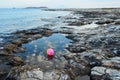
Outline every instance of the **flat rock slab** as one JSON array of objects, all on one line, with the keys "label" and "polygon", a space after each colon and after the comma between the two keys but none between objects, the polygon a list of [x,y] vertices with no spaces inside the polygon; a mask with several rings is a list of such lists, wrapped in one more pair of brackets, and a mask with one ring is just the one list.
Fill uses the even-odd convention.
[{"label": "flat rock slab", "polygon": [[95,67],[91,69],[91,78],[94,80],[100,80],[98,79],[102,80],[100,79],[105,80],[120,80],[120,70],[110,68],[102,67]]},{"label": "flat rock slab", "polygon": [[65,73],[60,71],[55,70],[44,72],[40,70],[42,69],[38,68],[37,69],[29,70],[22,73],[21,72],[20,79],[21,80],[71,80],[69,76]]},{"label": "flat rock slab", "polygon": [[90,80],[90,76],[86,75],[84,76],[79,76],[74,79],[76,80]]}]

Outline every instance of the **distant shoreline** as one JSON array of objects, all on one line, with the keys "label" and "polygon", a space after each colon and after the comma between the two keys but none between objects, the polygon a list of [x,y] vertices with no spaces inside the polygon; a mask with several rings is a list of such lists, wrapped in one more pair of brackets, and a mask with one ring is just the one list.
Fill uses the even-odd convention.
[{"label": "distant shoreline", "polygon": [[96,11],[101,10],[116,10],[120,9],[120,7],[116,7],[115,9],[115,7],[105,8],[55,8],[41,7],[25,7],[25,9],[42,9],[48,11],[77,11],[81,10],[79,11],[84,10],[88,10],[86,11],[91,10],[95,11],[98,10]]}]

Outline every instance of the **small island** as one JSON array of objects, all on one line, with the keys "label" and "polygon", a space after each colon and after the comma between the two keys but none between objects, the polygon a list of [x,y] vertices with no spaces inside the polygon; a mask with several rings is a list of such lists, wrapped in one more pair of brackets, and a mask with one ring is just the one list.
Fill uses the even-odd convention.
[{"label": "small island", "polygon": [[40,7],[26,7],[26,9],[48,9],[48,7],[42,6]]}]

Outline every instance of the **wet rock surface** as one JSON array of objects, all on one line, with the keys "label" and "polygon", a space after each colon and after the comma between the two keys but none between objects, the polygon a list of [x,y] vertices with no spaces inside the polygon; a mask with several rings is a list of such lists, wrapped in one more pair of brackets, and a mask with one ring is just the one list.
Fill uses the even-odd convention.
[{"label": "wet rock surface", "polygon": [[[116,19],[118,19],[117,16],[119,12],[114,14],[114,13],[104,12],[80,12],[78,11],[74,14],[82,14],[84,18],[90,19],[91,17],[91,21],[92,21],[96,20],[96,24],[100,24],[98,25],[100,26],[93,29],[90,29],[77,31],[77,33],[72,33],[67,35],[66,37],[72,40],[73,40],[72,45],[70,45],[67,47],[66,47],[71,53],[64,56],[68,62],[65,67],[66,72],[70,75],[71,75],[71,79],[75,79],[75,77],[87,75],[89,75],[91,80],[118,80],[120,79],[119,76],[120,71],[119,70],[119,52],[120,46],[119,48],[120,42],[120,35],[119,37],[120,31],[119,33],[120,29],[119,20]],[[114,17],[108,15],[112,15],[113,13],[114,15]],[[72,24],[75,26],[76,26],[76,24]],[[118,25],[116,24],[118,21]],[[69,20],[68,24],[70,22]],[[71,23],[73,23],[72,21]],[[91,15],[88,15],[89,14]]]},{"label": "wet rock surface", "polygon": [[[72,26],[74,27],[66,27],[62,26],[58,29],[50,28],[38,28],[26,30],[18,31],[12,33],[5,36],[1,36],[4,40],[5,41],[0,41],[0,79],[3,80],[55,80],[120,80],[120,22],[120,18],[119,13],[120,15],[120,10],[116,11],[108,9],[103,10],[99,9],[101,10],[91,10],[85,11],[75,10],[71,11],[73,12],[71,16],[67,16],[65,17],[59,16],[58,18],[63,20],[62,22],[66,24],[68,26]],[[72,40],[72,42],[70,45],[66,46],[67,51],[69,52],[65,54],[59,58],[65,61],[60,69],[60,65],[57,65],[53,68],[55,69],[49,68],[50,65],[53,65],[53,63],[48,61],[46,58],[38,56],[38,61],[42,62],[44,63],[34,66],[28,63],[18,56],[15,55],[20,52],[25,52],[25,50],[22,46],[22,44],[41,38],[45,36],[49,36],[53,34],[58,33],[65,34],[67,38]],[[98,27],[86,29],[75,29],[74,26],[80,27],[83,25],[87,25],[93,23],[91,22],[95,22],[95,24],[98,24]],[[31,60],[32,62],[32,56],[31,58],[30,56]],[[57,62],[58,62],[56,58],[55,60]],[[46,65],[46,67],[43,66]]]},{"label": "wet rock surface", "polygon": [[24,63],[23,59],[20,57],[12,57],[14,58],[10,59],[10,65],[15,66],[23,65]]},{"label": "wet rock surface", "polygon": [[120,71],[116,69],[107,68],[103,67],[95,67],[91,69],[91,78],[94,80],[98,79],[97,80],[101,79],[106,80],[119,80],[120,78]]}]

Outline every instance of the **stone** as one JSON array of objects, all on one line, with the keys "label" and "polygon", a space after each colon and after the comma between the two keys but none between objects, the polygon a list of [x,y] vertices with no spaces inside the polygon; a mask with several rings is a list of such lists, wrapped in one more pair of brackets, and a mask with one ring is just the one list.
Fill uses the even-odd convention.
[{"label": "stone", "polygon": [[76,45],[69,45],[69,47],[67,47],[68,50],[73,53],[78,53],[86,51],[86,48],[75,44]]},{"label": "stone", "polygon": [[33,70],[31,74],[33,75],[30,75],[34,78],[42,80],[43,78],[43,72],[41,71],[39,71],[35,69],[36,70]]},{"label": "stone", "polygon": [[119,80],[120,78],[120,71],[116,69],[109,68],[103,67],[95,67],[91,69],[91,79],[96,80],[101,80],[99,79],[106,80]]},{"label": "stone", "polygon": [[22,41],[19,39],[15,39],[17,40],[13,40],[12,43],[17,45],[18,46],[22,46]]},{"label": "stone", "polygon": [[43,80],[43,72],[39,69],[41,68],[37,68],[35,69],[29,70],[25,72],[21,73],[20,77],[21,79],[22,80]]},{"label": "stone", "polygon": [[85,21],[71,21],[67,24],[70,26],[80,26],[90,24],[92,22],[87,21],[83,22]]},{"label": "stone", "polygon": [[14,49],[14,52],[17,53],[21,52],[25,52],[25,48],[21,47],[16,48],[18,49]]},{"label": "stone", "polygon": [[24,63],[23,59],[20,57],[14,57],[10,59],[10,64],[14,66],[17,66],[25,64]]},{"label": "stone", "polygon": [[26,38],[21,38],[20,41],[21,39],[22,43],[28,43],[29,40]]},{"label": "stone", "polygon": [[44,75],[44,80],[56,80],[60,77],[57,75],[55,75],[57,74],[53,71],[51,72],[45,72]]},{"label": "stone", "polygon": [[[106,68],[104,67],[93,67],[91,70],[91,75],[90,75],[92,80],[101,80],[101,79],[105,80],[105,78],[103,76],[105,73]],[[108,78],[108,80],[109,80],[109,79]]]},{"label": "stone", "polygon": [[114,20],[108,19],[106,20],[100,20],[97,22],[95,23],[98,24],[109,24],[115,21],[112,21]]},{"label": "stone", "polygon": [[10,54],[5,50],[0,50],[0,55],[3,56],[7,56],[12,55]]},{"label": "stone", "polygon": [[120,25],[120,19],[116,20],[115,21],[115,25]]},{"label": "stone", "polygon": [[53,31],[47,28],[43,28],[43,32],[42,30],[41,33],[43,36],[48,36],[52,35],[53,32],[51,32]]},{"label": "stone", "polygon": [[70,75],[71,79],[75,79],[77,76],[81,75],[85,75],[89,74],[90,70],[90,67],[85,66],[79,63],[73,62],[72,64],[68,64],[69,66],[70,67],[66,68],[66,73]]},{"label": "stone", "polygon": [[59,80],[71,80],[69,76],[66,74],[65,73],[61,73]]},{"label": "stone", "polygon": [[4,49],[7,50],[7,51],[12,53],[17,47],[17,45],[10,43],[5,45],[4,44]]},{"label": "stone", "polygon": [[32,35],[32,40],[34,40],[42,37],[42,35],[41,34],[37,34],[33,36]]},{"label": "stone", "polygon": [[107,68],[106,73],[109,74],[110,78],[113,80],[120,80],[120,70],[112,69],[108,69]]},{"label": "stone", "polygon": [[71,80],[69,76],[67,74],[54,70],[53,71],[45,72],[44,77],[44,79],[42,80]]},{"label": "stone", "polygon": [[113,68],[120,69],[120,57],[113,57],[111,58],[107,59],[109,60],[103,60],[102,62],[102,66],[109,67]]},{"label": "stone", "polygon": [[3,74],[7,74],[10,70],[11,67],[5,64],[0,64],[0,75]]},{"label": "stone", "polygon": [[74,55],[77,55],[75,54],[69,53],[65,55],[62,56],[64,56],[66,60],[72,59]]},{"label": "stone", "polygon": [[91,70],[91,75],[97,75],[101,76],[101,75],[105,74],[105,72],[106,68],[104,67],[93,67]]}]

